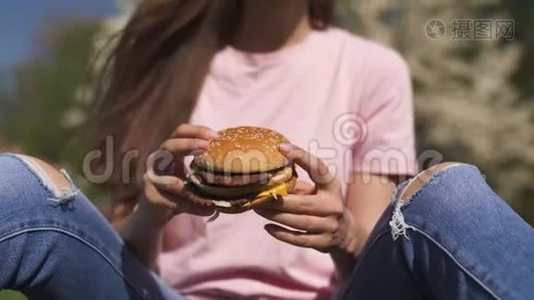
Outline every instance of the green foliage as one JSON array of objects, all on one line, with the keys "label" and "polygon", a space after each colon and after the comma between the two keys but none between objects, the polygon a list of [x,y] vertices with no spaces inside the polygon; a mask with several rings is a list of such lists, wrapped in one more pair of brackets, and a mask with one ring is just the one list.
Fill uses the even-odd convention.
[{"label": "green foliage", "polygon": [[92,37],[98,28],[93,24],[72,24],[63,28],[58,28],[58,37],[54,37],[47,54],[19,67],[16,74],[16,85],[13,97],[8,107],[8,117],[5,121],[6,136],[11,140],[23,146],[24,150],[30,153],[35,153],[54,161],[71,161],[73,157],[72,153],[73,149],[72,137],[74,133],[73,128],[66,128],[62,123],[67,110],[76,105],[75,96],[77,89],[87,81],[87,69],[89,58],[92,53]]},{"label": "green foliage", "polygon": [[25,296],[17,292],[13,291],[3,290],[4,291],[0,291],[0,300],[23,300],[27,299]]},{"label": "green foliage", "polygon": [[[55,162],[75,174],[81,174],[82,158],[85,150],[82,145],[84,141],[79,125],[83,121],[84,113],[87,109],[87,97],[84,87],[88,85],[91,79],[90,61],[94,51],[94,38],[100,27],[99,22],[84,22],[71,22],[49,28],[44,37],[44,46],[38,56],[32,60],[17,67],[15,76],[15,87],[8,92],[1,93],[0,103],[5,113],[4,119],[0,119],[0,134],[19,147],[25,153],[39,157],[51,162]],[[73,178],[84,191],[97,199],[102,198],[95,188],[89,185],[80,177]]]}]

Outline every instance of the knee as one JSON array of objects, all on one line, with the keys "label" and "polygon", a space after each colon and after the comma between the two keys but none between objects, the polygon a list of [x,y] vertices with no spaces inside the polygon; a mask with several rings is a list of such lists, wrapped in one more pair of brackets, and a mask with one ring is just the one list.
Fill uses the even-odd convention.
[{"label": "knee", "polygon": [[40,159],[34,157],[23,155],[18,155],[27,165],[35,171],[36,175],[40,176],[43,181],[47,182],[50,188],[55,192],[69,190],[72,186],[71,182],[68,180],[64,174],[60,172],[54,167]]},{"label": "knee", "polygon": [[439,172],[450,167],[459,164],[454,162],[444,162],[431,167],[423,171],[413,178],[400,194],[400,200],[404,202],[410,200],[418,191],[422,189],[425,184],[435,175]]},{"label": "knee", "polygon": [[71,204],[78,192],[68,177],[49,164],[39,159],[33,157],[16,154],[6,154],[0,156],[0,220],[0,232],[4,229],[22,224],[30,220],[34,220],[38,219],[45,220],[50,217],[49,213],[57,208],[63,210],[71,210],[72,206]]}]

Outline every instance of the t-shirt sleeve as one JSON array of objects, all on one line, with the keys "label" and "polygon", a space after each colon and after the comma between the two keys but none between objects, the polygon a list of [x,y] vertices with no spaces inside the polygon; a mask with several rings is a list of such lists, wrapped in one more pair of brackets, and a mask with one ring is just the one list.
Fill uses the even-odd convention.
[{"label": "t-shirt sleeve", "polygon": [[364,86],[361,90],[361,98],[356,109],[356,113],[361,123],[362,137],[354,144],[353,155],[353,167],[355,172],[360,172],[387,175],[412,175],[417,172],[417,167],[415,155],[415,145],[413,95],[409,68],[403,58],[394,51],[380,46],[374,46],[378,48],[370,52],[367,58],[363,69],[366,73]]}]

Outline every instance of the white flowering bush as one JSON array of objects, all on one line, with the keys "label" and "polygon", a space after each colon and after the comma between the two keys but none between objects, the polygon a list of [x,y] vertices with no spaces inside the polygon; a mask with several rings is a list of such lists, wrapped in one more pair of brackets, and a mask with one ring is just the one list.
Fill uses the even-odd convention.
[{"label": "white flowering bush", "polygon": [[[521,41],[515,40],[508,41],[496,38],[496,21],[512,19],[510,15],[499,6],[505,2],[494,0],[475,0],[459,2],[451,0],[417,1],[394,1],[390,0],[368,1],[348,1],[340,1],[338,12],[342,24],[363,35],[393,46],[401,52],[410,65],[414,81],[419,150],[433,149],[442,153],[445,160],[457,160],[477,164],[498,193],[507,199],[530,221],[534,221],[534,187],[534,110],[533,101],[523,98],[511,79],[527,49]],[[455,19],[468,20],[490,19],[493,23],[493,38],[488,40],[476,40],[474,36],[459,41],[457,28],[453,26]],[[446,31],[441,39],[427,35],[427,24],[434,19],[443,21]]]}]

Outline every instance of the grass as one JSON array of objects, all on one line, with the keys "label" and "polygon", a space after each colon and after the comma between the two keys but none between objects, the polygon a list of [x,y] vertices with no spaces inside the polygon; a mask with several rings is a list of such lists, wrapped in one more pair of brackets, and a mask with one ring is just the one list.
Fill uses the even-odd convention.
[{"label": "grass", "polygon": [[26,300],[27,298],[23,295],[19,293],[14,291],[13,291],[4,290],[0,291],[0,300]]}]

